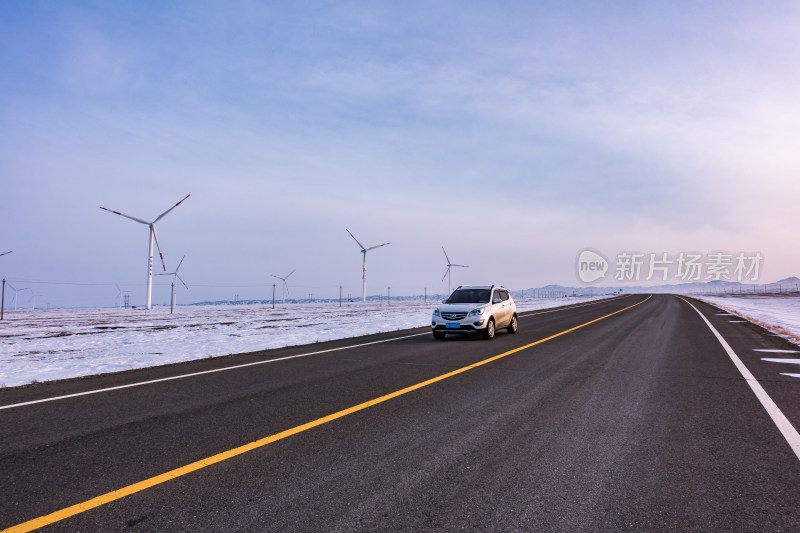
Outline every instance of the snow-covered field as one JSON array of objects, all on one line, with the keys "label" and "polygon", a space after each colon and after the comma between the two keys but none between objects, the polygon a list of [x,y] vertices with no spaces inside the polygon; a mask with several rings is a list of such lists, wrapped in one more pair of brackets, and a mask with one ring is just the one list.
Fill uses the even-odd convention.
[{"label": "snow-covered field", "polygon": [[800,344],[800,298],[793,296],[776,296],[702,296],[698,298],[761,325],[793,342]]},{"label": "snow-covered field", "polygon": [[[155,308],[150,311],[112,308],[21,311],[7,312],[0,326],[0,387],[126,370],[223,355],[318,342],[428,325],[435,302],[399,302],[391,305],[383,303],[349,303],[340,308],[337,303],[299,304],[272,307],[261,305],[212,306],[179,306],[171,316],[168,308]],[[548,299],[525,299],[517,301],[519,311],[541,309],[599,299],[607,296],[591,296]]]}]

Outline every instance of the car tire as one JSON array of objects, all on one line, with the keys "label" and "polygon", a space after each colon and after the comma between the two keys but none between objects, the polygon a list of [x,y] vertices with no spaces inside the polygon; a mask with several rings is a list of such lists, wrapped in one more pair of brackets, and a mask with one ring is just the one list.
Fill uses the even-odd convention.
[{"label": "car tire", "polygon": [[518,328],[518,321],[517,316],[518,315],[514,314],[510,323],[507,328],[507,332],[511,334],[513,334],[517,332]]},{"label": "car tire", "polygon": [[482,334],[484,339],[489,340],[493,339],[495,335],[495,323],[493,318],[490,318],[487,324],[487,327],[483,330]]},{"label": "car tire", "polygon": [[445,333],[437,331],[433,331],[433,337],[437,340],[441,340],[445,339],[446,335]]}]

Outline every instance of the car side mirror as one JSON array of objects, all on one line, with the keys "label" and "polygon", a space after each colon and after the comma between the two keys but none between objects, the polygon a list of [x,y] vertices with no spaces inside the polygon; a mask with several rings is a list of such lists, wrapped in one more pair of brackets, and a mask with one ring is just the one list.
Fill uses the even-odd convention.
[{"label": "car side mirror", "polygon": [[499,298],[494,298],[493,303],[494,304],[498,304],[502,302],[503,301]]}]

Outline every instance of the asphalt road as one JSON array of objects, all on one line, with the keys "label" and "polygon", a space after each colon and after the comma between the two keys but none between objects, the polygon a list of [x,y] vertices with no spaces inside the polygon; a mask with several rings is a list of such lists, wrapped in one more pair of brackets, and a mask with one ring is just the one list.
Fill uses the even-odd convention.
[{"label": "asphalt road", "polygon": [[[492,342],[476,337],[450,337],[442,343],[420,329],[0,391],[0,528],[10,528],[38,518],[45,531],[800,531],[800,460],[773,418],[775,409],[794,427],[800,427],[800,379],[780,374],[797,371],[797,365],[762,360],[799,354],[759,352],[755,349],[797,349],[779,337],[692,300],[754,378],[747,381],[703,318],[686,301],[671,295],[631,296],[546,312],[523,313],[517,335],[500,332]],[[252,363],[259,364],[10,408],[4,406]],[[753,391],[754,384],[775,404],[772,416]]]}]

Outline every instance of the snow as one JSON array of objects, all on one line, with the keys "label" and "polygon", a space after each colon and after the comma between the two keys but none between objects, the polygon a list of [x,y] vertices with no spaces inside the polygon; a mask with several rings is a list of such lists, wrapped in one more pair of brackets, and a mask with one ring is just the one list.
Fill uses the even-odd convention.
[{"label": "snow", "polygon": [[771,296],[703,296],[699,298],[720,308],[763,326],[769,330],[795,343],[800,344],[800,297],[775,295]]},{"label": "snow", "polygon": [[[0,387],[11,386],[154,366],[196,359],[325,341],[424,326],[429,324],[432,311],[439,302],[400,302],[388,305],[384,302],[358,302],[339,307],[338,303],[280,304],[274,309],[267,305],[181,306],[171,316],[168,308],[155,308],[149,311],[117,308],[20,311],[6,312],[0,327]],[[534,298],[517,300],[518,311],[528,311],[596,300],[607,296],[587,296],[560,298]]]}]

